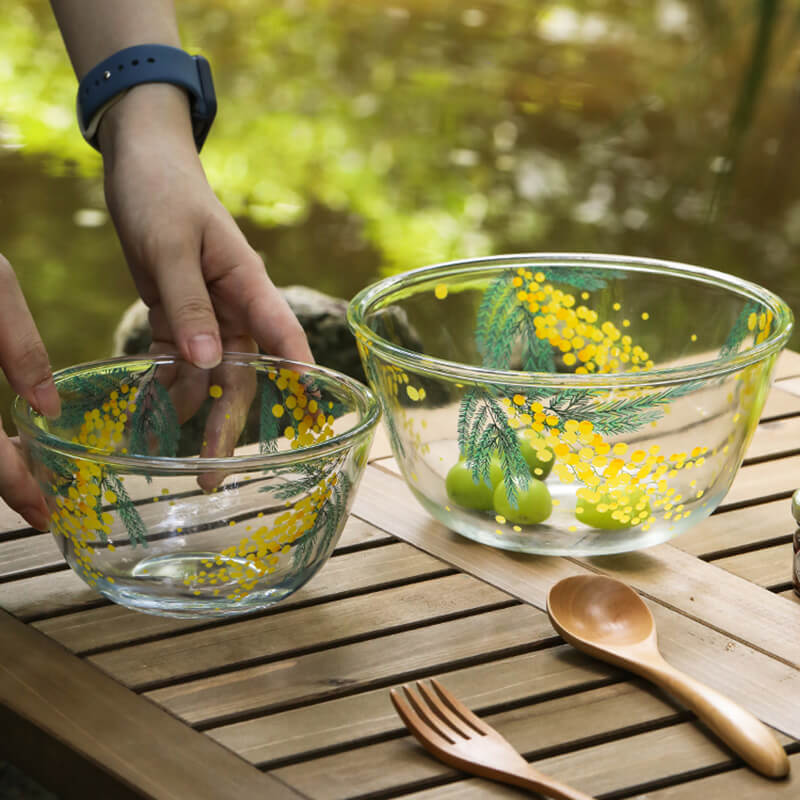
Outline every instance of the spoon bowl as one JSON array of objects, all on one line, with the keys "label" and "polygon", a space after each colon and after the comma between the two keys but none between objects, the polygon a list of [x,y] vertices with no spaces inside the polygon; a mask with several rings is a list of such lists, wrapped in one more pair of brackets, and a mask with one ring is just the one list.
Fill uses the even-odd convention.
[{"label": "spoon bowl", "polygon": [[558,632],[568,641],[579,640],[587,645],[601,645],[609,647],[628,646],[655,636],[655,622],[649,609],[629,586],[619,581],[602,576],[585,575],[572,577],[561,581],[553,587],[548,598],[548,611]]},{"label": "spoon bowl", "polygon": [[726,697],[670,666],[663,658],[658,650],[655,621],[647,605],[632,588],[620,581],[605,576],[588,574],[567,578],[555,584],[548,593],[547,612],[554,627],[564,640],[588,654],[634,672],[661,687],[693,711],[723,741],[757,771],[771,778],[779,778],[789,774],[790,764],[785,752],[769,729],[751,714]]}]

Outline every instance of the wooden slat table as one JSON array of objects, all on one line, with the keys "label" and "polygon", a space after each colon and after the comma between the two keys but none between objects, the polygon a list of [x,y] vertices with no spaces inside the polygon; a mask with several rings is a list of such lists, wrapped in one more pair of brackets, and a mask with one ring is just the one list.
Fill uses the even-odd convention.
[{"label": "wooden slat table", "polygon": [[[800,354],[786,352],[747,458],[720,510],[688,533],[666,545],[624,556],[590,559],[532,558],[484,548],[451,533],[425,515],[400,479],[384,438],[379,435],[350,519],[333,558],[309,585],[275,609],[228,621],[178,621],[129,612],[94,594],[65,566],[50,535],[33,533],[7,508],[0,509],[0,740],[0,754],[67,798],[339,798],[494,798],[523,796],[518,790],[463,775],[430,758],[406,733],[389,703],[388,688],[434,675],[505,734],[538,768],[599,797],[662,800],[800,797],[800,601],[791,588],[792,521],[788,498],[800,484]],[[768,781],[749,770],[686,711],[636,678],[578,653],[558,639],[543,611],[546,591],[557,579],[589,570],[622,577],[646,597],[658,623],[661,648],[670,662],[737,699],[775,729],[793,761],[793,775],[786,781]]]}]

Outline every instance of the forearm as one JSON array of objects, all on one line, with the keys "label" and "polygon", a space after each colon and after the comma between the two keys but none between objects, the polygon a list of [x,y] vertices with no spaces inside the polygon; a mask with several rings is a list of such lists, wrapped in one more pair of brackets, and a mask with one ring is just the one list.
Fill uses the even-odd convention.
[{"label": "forearm", "polygon": [[162,44],[180,47],[180,43],[174,7],[172,0],[51,0],[51,5],[78,80],[97,63],[126,47],[147,43]]},{"label": "forearm", "polygon": [[[180,47],[175,11],[171,0],[51,0],[51,4],[76,74],[79,80],[96,64],[122,49],[141,44],[162,44]],[[147,147],[148,136],[157,135],[162,145],[179,146],[187,150],[187,155],[196,157],[190,122],[188,100],[184,91],[171,84],[141,84],[131,90],[104,114],[97,135],[98,144],[108,167],[115,151],[127,140],[129,145]]]}]

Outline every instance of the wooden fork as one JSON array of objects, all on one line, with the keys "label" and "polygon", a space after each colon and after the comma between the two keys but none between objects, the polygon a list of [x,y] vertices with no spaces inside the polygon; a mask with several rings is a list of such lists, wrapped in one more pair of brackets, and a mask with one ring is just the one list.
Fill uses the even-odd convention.
[{"label": "wooden fork", "polygon": [[390,692],[391,698],[397,712],[409,730],[423,746],[442,761],[464,771],[539,792],[546,796],[563,800],[595,800],[589,796],[535,770],[500,733],[486,723],[444,688],[434,678],[431,682],[434,692],[420,681],[416,682],[419,697],[404,685],[403,691],[408,702],[394,688]]}]

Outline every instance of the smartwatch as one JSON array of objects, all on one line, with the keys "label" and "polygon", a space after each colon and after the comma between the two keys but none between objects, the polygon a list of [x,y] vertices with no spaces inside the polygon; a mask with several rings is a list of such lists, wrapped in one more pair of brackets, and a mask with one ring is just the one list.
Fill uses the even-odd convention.
[{"label": "smartwatch", "polygon": [[143,44],[121,50],[92,68],[80,81],[77,97],[77,113],[80,130],[87,142],[98,150],[97,129],[104,112],[123,96],[128,89],[143,83],[169,83],[181,87],[188,92],[193,133],[198,152],[202,147],[216,113],[217,105],[209,62],[201,55],[191,55],[180,49],[160,44]]}]

